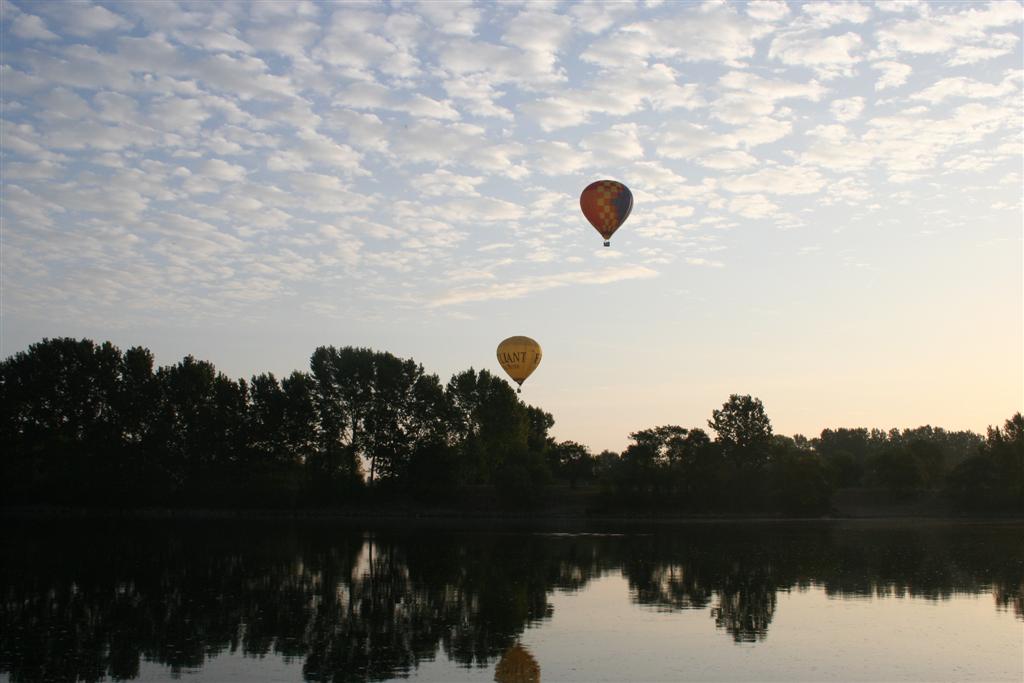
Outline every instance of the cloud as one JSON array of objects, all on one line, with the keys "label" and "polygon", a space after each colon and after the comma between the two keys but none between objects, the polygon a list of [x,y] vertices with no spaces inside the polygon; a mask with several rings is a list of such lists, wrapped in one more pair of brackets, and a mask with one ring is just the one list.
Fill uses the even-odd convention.
[{"label": "cloud", "polygon": [[[781,34],[772,41],[768,56],[790,66],[802,66],[812,69],[821,77],[827,79],[853,75],[855,65],[864,59],[859,53],[863,40],[857,33],[849,32],[841,35],[823,36],[816,32],[794,32]],[[811,4],[804,7],[815,6]]]},{"label": "cloud", "polygon": [[[622,27],[623,33],[635,34],[640,40],[632,45],[638,57],[675,57],[688,61],[714,61],[735,65],[753,56],[757,40],[767,34],[770,29],[760,22],[739,13],[736,7],[723,3],[706,3],[688,7],[657,21],[639,22]],[[599,63],[608,63],[608,59],[602,60],[594,51],[583,55]]]},{"label": "cloud", "polygon": [[617,124],[588,136],[581,143],[581,147],[591,152],[596,159],[618,160],[616,161],[642,159],[644,155],[644,149],[640,139],[640,131],[638,125],[634,123]]},{"label": "cloud", "polygon": [[819,191],[826,183],[826,179],[813,168],[797,166],[766,166],[752,173],[723,179],[722,188],[734,193],[749,193],[787,195],[813,194]]},{"label": "cloud", "polygon": [[746,152],[737,150],[733,151],[722,152],[705,155],[698,159],[698,163],[702,166],[717,170],[734,170],[748,168],[757,164],[758,160],[753,156]]},{"label": "cloud", "polygon": [[525,211],[522,206],[504,200],[488,197],[479,196],[446,201],[434,207],[433,212],[449,220],[457,222],[473,222],[482,221],[486,222],[516,220],[524,216]]},{"label": "cloud", "polygon": [[473,36],[476,32],[476,27],[482,16],[479,8],[467,4],[435,2],[431,0],[422,0],[415,5],[419,13],[428,19],[436,30],[450,35],[467,36]]},{"label": "cloud", "polygon": [[574,285],[605,285],[625,280],[653,278],[657,276],[658,272],[644,266],[634,265],[608,268],[595,271],[576,271],[538,276],[526,277],[493,285],[449,289],[430,301],[428,305],[432,307],[443,307],[468,303],[496,300],[507,300],[523,298],[546,290]]},{"label": "cloud", "polygon": [[369,79],[374,71],[396,77],[413,77],[421,72],[419,61],[414,52],[415,42],[411,39],[415,32],[406,29],[402,38],[397,40],[389,34],[394,25],[389,23],[389,18],[384,13],[349,5],[336,5],[325,34],[311,54],[317,61],[323,61],[349,78]]},{"label": "cloud", "polygon": [[1020,92],[1020,75],[1018,71],[998,84],[987,83],[964,77],[950,77],[941,79],[924,90],[911,94],[910,98],[924,101],[934,104],[941,102],[948,98],[985,99],[997,98]]},{"label": "cloud", "polygon": [[324,120],[328,127],[344,136],[349,145],[357,149],[385,153],[389,148],[390,127],[376,114],[359,112],[343,108],[336,108],[324,114]]},{"label": "cloud", "polygon": [[731,212],[750,219],[758,219],[767,217],[777,213],[779,211],[779,207],[766,198],[764,195],[758,194],[756,195],[740,195],[730,200],[728,208]]},{"label": "cloud", "polygon": [[572,4],[567,13],[574,19],[575,26],[587,33],[594,34],[599,34],[604,32],[615,24],[635,11],[635,3],[630,1],[610,3],[597,0],[583,0]]},{"label": "cloud", "polygon": [[969,4],[953,6],[959,9],[966,6],[965,10],[939,13],[923,16],[917,19],[890,22],[880,26],[876,33],[881,51],[885,54],[898,54],[902,52],[914,54],[927,54],[942,53],[970,46],[984,46],[987,30],[1020,23],[1022,10],[1020,2],[993,2],[983,6]]},{"label": "cloud", "polygon": [[442,102],[418,93],[400,94],[377,83],[367,82],[357,82],[338,92],[334,103],[356,109],[379,109],[403,112],[415,117],[449,120],[459,120],[460,113],[447,102]]},{"label": "cloud", "polygon": [[438,63],[451,77],[464,77],[468,75],[486,76],[488,81],[493,87],[507,83],[515,84],[521,87],[540,89],[567,80],[564,72],[556,68],[551,53],[525,50],[480,40],[454,39],[443,44],[438,53]]},{"label": "cloud", "polygon": [[864,110],[865,102],[864,97],[854,97],[843,99],[835,100],[831,103],[830,108],[831,113],[838,121],[847,122],[854,120],[860,117]]},{"label": "cloud", "polygon": [[565,141],[553,141],[543,140],[529,145],[529,164],[530,168],[546,175],[565,175],[574,174],[595,164],[589,152],[575,148]]},{"label": "cloud", "polygon": [[53,6],[37,5],[40,9],[45,9],[60,22],[64,30],[73,35],[84,37],[115,30],[126,30],[132,28],[132,23],[120,15],[110,11],[103,7],[86,2],[72,2]]},{"label": "cloud", "polygon": [[517,47],[527,52],[536,54],[537,58],[548,62],[552,69],[557,59],[557,53],[570,34],[572,27],[572,21],[570,17],[553,12],[542,6],[528,6],[507,22],[502,38],[503,43]]},{"label": "cloud", "polygon": [[954,53],[947,62],[951,66],[962,66],[995,59],[1012,53],[1019,39],[1015,34],[989,34],[985,45],[970,45],[957,47]]},{"label": "cloud", "polygon": [[739,91],[771,102],[775,102],[786,99],[806,99],[812,101],[819,101],[828,90],[813,80],[807,82],[789,81],[778,79],[768,79],[746,71],[733,70],[722,76],[718,82],[720,87],[726,91]]},{"label": "cloud", "polygon": [[682,121],[674,121],[663,126],[652,138],[658,154],[668,159],[696,159],[707,153],[720,150],[736,150],[742,147],[749,149],[781,140],[792,132],[791,122],[766,116],[761,118],[753,118],[741,117],[747,124],[727,132],[717,130],[710,126]]},{"label": "cloud", "polygon": [[437,169],[432,172],[418,176],[411,184],[424,196],[431,197],[459,195],[478,196],[477,186],[485,180],[482,176],[469,176],[457,174],[444,169]]},{"label": "cloud", "polygon": [[494,143],[488,140],[484,127],[466,123],[442,124],[430,121],[420,121],[400,130],[395,130],[389,145],[392,153],[408,161],[445,164],[463,162],[481,170],[493,172],[513,178],[523,177],[527,172],[515,161],[525,153],[522,145],[517,143]]},{"label": "cloud", "polygon": [[774,0],[752,0],[745,5],[746,13],[751,17],[759,21],[774,22],[781,20],[790,14],[789,6],[785,2]]},{"label": "cloud", "polygon": [[514,118],[511,110],[497,103],[497,100],[505,95],[504,91],[497,89],[486,74],[470,74],[461,76],[446,78],[443,82],[443,87],[445,91],[451,98],[462,101],[469,114],[484,117],[493,117],[505,120],[510,120]]},{"label": "cloud", "polygon": [[[58,40],[59,36],[48,30],[43,19],[35,15],[23,13],[18,13],[11,22],[11,32],[18,37],[30,40],[43,40],[47,41]],[[9,3],[5,3],[5,7],[9,9],[12,7]]]},{"label": "cloud", "polygon": [[936,167],[941,156],[961,147],[976,143],[998,130],[1020,128],[1020,113],[1015,107],[1001,106],[989,106],[979,103],[967,103],[941,115],[927,116],[924,107],[908,109],[890,116],[878,116],[867,121],[868,131],[862,136],[862,142],[873,147],[878,158],[890,171],[890,179],[907,182]]},{"label": "cloud", "polygon": [[863,24],[870,19],[872,12],[871,8],[858,2],[816,2],[802,5],[801,10],[806,18],[815,26],[824,28],[843,23]]},{"label": "cloud", "polygon": [[802,163],[820,166],[835,171],[852,171],[867,168],[877,157],[877,148],[852,136],[845,126],[834,124],[815,127],[807,133],[811,143],[800,159]]},{"label": "cloud", "polygon": [[875,86],[876,91],[901,86],[906,82],[912,70],[909,65],[892,61],[880,61],[872,64],[872,68],[883,71]]}]

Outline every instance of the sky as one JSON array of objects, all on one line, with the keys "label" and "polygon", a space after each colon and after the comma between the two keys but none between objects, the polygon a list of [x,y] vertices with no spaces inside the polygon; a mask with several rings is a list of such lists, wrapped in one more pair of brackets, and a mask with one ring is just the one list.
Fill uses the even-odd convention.
[{"label": "sky", "polygon": [[[700,428],[731,393],[760,397],[777,433],[816,435],[825,427],[941,427],[982,431],[1024,409],[1022,5],[1018,2],[545,2],[210,3],[158,2],[2,2],[0,75],[2,170],[0,349],[4,358],[46,337],[69,336],[150,348],[161,366],[194,354],[233,378],[305,370],[316,346],[362,346],[414,359],[443,381],[470,367],[501,374],[494,348],[506,336],[529,335],[543,346],[544,361],[523,386],[523,400],[554,415],[553,436],[599,449],[623,449],[631,432],[665,423]],[[633,190],[633,212],[607,248],[579,210],[579,192],[598,179],[617,179]]]}]

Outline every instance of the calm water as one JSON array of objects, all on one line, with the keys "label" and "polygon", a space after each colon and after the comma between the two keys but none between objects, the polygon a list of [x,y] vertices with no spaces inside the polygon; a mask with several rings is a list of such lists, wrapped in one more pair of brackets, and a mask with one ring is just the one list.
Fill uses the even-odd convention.
[{"label": "calm water", "polygon": [[1022,681],[1024,673],[1024,524],[769,524],[737,523],[590,528],[558,533],[529,529],[393,525],[372,530],[323,521],[8,521],[1,536],[0,681],[138,680],[143,681],[380,681],[401,678],[438,681],[821,681]]}]

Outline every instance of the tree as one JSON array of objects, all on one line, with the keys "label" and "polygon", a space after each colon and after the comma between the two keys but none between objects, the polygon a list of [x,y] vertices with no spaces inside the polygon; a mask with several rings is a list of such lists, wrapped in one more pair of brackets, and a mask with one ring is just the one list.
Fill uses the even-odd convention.
[{"label": "tree", "polygon": [[314,396],[320,428],[318,432],[319,442],[309,469],[322,481],[320,495],[330,496],[337,487],[350,488],[360,482],[361,472],[356,445],[361,422],[359,411],[365,404],[363,381],[367,375],[369,349],[318,347],[311,356],[310,367],[314,382]]},{"label": "tree", "polygon": [[921,486],[924,480],[918,463],[910,451],[906,447],[894,445],[884,450],[871,458],[868,463],[868,468],[871,480],[876,484],[886,488],[895,499],[904,499],[912,496]]},{"label": "tree", "polygon": [[210,362],[197,360],[190,355],[175,365],[161,368],[155,373],[160,395],[154,427],[155,436],[163,449],[162,460],[170,488],[182,497],[212,502],[226,502],[228,490],[238,493],[239,477],[247,474],[246,426],[248,386],[244,381],[236,382],[218,372]]},{"label": "tree", "polygon": [[767,503],[767,489],[761,475],[770,458],[772,439],[772,428],[761,401],[748,395],[742,396],[733,394],[720,410],[713,411],[712,418],[708,423],[717,435],[715,443],[729,467],[723,474],[724,495],[723,502],[735,509],[752,509],[762,507]]},{"label": "tree", "polygon": [[795,441],[777,440],[774,446],[769,468],[773,499],[775,508],[789,515],[818,515],[828,511],[832,490],[826,467],[820,455],[812,451],[798,448]]},{"label": "tree", "polygon": [[767,461],[772,435],[772,428],[761,401],[748,395],[742,396],[733,394],[720,410],[714,410],[708,424],[717,434],[716,442],[722,448],[724,456],[738,467],[759,467]]},{"label": "tree", "polygon": [[319,434],[319,427],[315,399],[315,382],[310,374],[294,370],[289,376],[282,380],[281,387],[284,400],[281,428],[282,432],[281,440],[291,459],[305,467],[314,456]]},{"label": "tree", "polygon": [[528,451],[531,424],[527,410],[507,383],[485,370],[477,372],[471,368],[452,377],[445,389],[451,408],[451,427],[468,482],[480,484],[493,484],[497,470],[512,452],[521,453]]},{"label": "tree", "polygon": [[551,468],[556,477],[568,481],[571,488],[576,488],[577,481],[588,481],[593,478],[596,460],[585,445],[569,440],[554,444],[549,451],[549,460],[552,464]]},{"label": "tree", "polygon": [[472,369],[452,376],[445,390],[451,410],[452,433],[464,479],[467,483],[493,486],[500,499],[507,505],[527,505],[536,502],[549,475],[542,450],[548,444],[547,429],[554,423],[550,415],[522,404],[508,383],[485,370],[478,372]]}]

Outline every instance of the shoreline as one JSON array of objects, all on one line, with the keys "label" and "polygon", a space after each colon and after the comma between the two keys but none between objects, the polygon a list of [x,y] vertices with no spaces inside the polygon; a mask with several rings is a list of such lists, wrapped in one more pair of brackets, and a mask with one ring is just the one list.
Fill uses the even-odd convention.
[{"label": "shoreline", "polygon": [[311,509],[307,510],[180,508],[136,508],[112,509],[50,506],[0,507],[0,518],[11,520],[109,519],[147,520],[220,520],[345,522],[371,524],[412,523],[419,526],[439,525],[452,526],[511,525],[518,524],[539,525],[589,525],[612,524],[635,525],[702,525],[763,524],[818,525],[855,523],[862,524],[1024,524],[1024,514],[982,515],[896,515],[888,514],[853,516],[847,515],[826,515],[814,517],[795,517],[765,514],[746,515],[736,514],[559,514],[528,512],[475,513],[471,511],[445,510],[369,510]]}]

